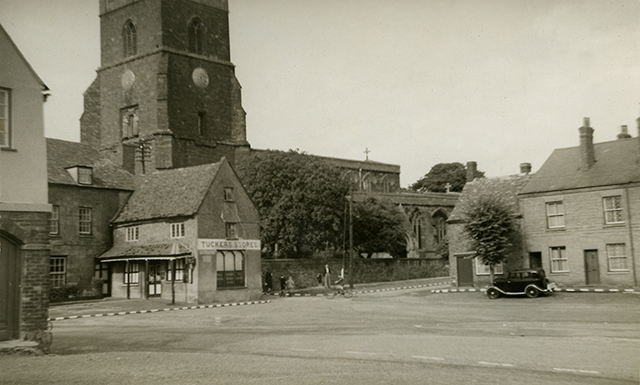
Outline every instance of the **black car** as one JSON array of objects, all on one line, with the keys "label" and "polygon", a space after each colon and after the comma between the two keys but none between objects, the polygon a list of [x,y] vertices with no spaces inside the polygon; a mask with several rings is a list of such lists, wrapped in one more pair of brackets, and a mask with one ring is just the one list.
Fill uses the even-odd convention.
[{"label": "black car", "polygon": [[494,279],[493,285],[486,289],[487,294],[490,299],[495,299],[503,295],[525,295],[530,298],[535,298],[541,293],[551,293],[557,288],[555,284],[549,282],[542,268],[532,268],[530,269],[523,269],[511,271],[506,278],[502,277]]}]

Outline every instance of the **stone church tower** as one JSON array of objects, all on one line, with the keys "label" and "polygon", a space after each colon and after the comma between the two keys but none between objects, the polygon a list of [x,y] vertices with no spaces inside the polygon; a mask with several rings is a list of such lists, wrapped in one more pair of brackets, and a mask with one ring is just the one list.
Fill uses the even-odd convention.
[{"label": "stone church tower", "polygon": [[241,87],[235,76],[234,67],[230,60],[228,9],[227,0],[100,0],[101,36],[101,65],[97,72],[97,77],[85,93],[84,112],[81,118],[81,141],[99,149],[117,164],[136,174],[161,169],[182,167],[214,162],[224,156],[233,164],[238,153],[249,150],[246,134],[245,113],[241,105]]}]

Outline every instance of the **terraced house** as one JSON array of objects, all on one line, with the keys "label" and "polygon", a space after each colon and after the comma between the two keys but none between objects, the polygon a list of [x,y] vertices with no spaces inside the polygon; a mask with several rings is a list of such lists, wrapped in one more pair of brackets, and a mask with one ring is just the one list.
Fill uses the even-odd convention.
[{"label": "terraced house", "polygon": [[[585,118],[583,126],[579,128],[580,146],[556,149],[520,193],[522,205],[524,233],[528,257],[532,264],[543,266],[551,279],[561,285],[637,286],[640,261],[638,257],[640,245],[640,137],[632,138],[623,125],[617,140],[594,144],[589,118]],[[640,118],[638,127],[640,135]]]}]

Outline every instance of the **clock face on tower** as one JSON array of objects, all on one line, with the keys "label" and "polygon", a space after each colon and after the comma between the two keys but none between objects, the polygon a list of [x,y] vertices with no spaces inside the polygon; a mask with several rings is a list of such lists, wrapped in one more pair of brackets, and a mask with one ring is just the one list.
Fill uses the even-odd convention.
[{"label": "clock face on tower", "polygon": [[199,67],[195,69],[194,70],[192,74],[192,79],[195,85],[199,88],[203,89],[207,87],[209,83],[209,79],[207,71],[204,69]]}]

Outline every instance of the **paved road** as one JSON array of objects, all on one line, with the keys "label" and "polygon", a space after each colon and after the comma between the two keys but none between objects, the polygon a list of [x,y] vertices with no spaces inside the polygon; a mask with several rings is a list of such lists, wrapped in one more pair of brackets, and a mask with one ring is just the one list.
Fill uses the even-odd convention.
[{"label": "paved road", "polygon": [[274,299],[271,303],[237,307],[190,310],[56,321],[51,355],[43,357],[0,357],[0,383],[36,384],[43,383],[151,383],[295,384],[638,384],[640,373],[640,294],[556,293],[553,297],[488,299],[480,293],[432,294],[425,289],[359,295],[350,299],[338,298],[331,300],[315,297]]}]

